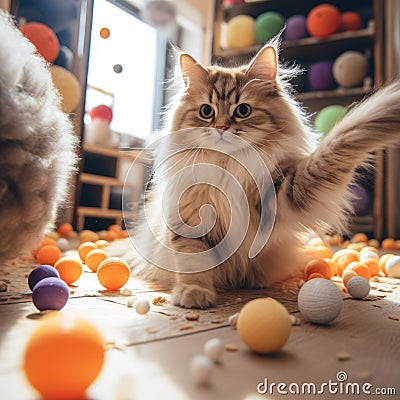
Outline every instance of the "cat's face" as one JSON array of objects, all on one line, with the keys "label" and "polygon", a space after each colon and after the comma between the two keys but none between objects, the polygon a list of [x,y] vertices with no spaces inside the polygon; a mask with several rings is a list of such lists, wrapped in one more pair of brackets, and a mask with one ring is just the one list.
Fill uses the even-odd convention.
[{"label": "cat's face", "polygon": [[196,131],[197,133],[185,139],[201,144],[205,142],[211,145],[217,145],[229,151],[241,148],[244,141],[258,148],[267,149],[274,143],[287,140],[285,125],[285,120],[282,115],[287,107],[283,98],[278,84],[276,80],[277,70],[277,61],[274,47],[265,47],[248,66],[232,69],[217,67],[203,67],[189,56],[185,54],[181,56],[181,66],[182,74],[186,84],[186,91],[174,115],[172,127],[174,131],[190,128],[211,128]]}]

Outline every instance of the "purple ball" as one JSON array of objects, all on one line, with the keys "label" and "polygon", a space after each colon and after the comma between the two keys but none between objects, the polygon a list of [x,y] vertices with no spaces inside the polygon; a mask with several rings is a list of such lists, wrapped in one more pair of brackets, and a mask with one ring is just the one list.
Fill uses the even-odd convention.
[{"label": "purple ball", "polygon": [[33,291],[34,288],[36,284],[40,281],[45,278],[51,277],[60,278],[60,276],[57,270],[53,267],[49,265],[42,265],[38,267],[31,271],[28,278],[28,282],[29,288]]},{"label": "purple ball", "polygon": [[305,37],[309,35],[308,34],[306,26],[306,17],[302,15],[295,15],[287,19],[286,23],[285,36],[284,35],[285,40],[297,40]]},{"label": "purple ball", "polygon": [[327,90],[332,89],[336,87],[335,81],[333,77],[332,68],[333,63],[329,61],[323,61],[312,64],[309,70],[308,76],[309,80],[309,84],[312,90]]},{"label": "purple ball", "polygon": [[356,185],[350,185],[349,188],[354,197],[351,202],[351,203],[356,214],[361,215],[365,215],[368,211],[370,203],[370,200],[369,195],[367,191],[364,187]]},{"label": "purple ball", "polygon": [[37,309],[41,311],[48,310],[59,310],[63,308],[67,302],[69,297],[69,289],[66,283],[62,280],[58,278],[53,277],[49,277],[43,279],[34,286],[32,297],[33,302]]}]

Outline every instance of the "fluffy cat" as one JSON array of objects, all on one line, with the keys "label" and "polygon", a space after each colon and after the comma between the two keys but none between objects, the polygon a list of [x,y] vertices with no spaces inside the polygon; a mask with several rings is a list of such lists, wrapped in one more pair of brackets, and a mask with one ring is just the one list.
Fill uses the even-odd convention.
[{"label": "fluffy cat", "polygon": [[36,49],[21,33],[16,27],[10,16],[0,9],[0,188],[0,267],[2,262],[23,253],[28,253],[35,248],[43,236],[45,229],[54,222],[58,206],[64,199],[68,191],[68,181],[76,164],[75,146],[77,142],[72,125],[67,116],[61,110],[59,96],[53,86],[50,73],[47,65],[43,58],[36,54]]},{"label": "fluffy cat", "polygon": [[[208,67],[200,64],[187,54],[180,54],[180,67],[183,89],[170,109],[169,133],[163,138],[156,157],[152,185],[147,194],[146,217],[132,232],[136,249],[123,255],[133,266],[133,274],[162,284],[173,289],[172,296],[174,304],[189,308],[206,308],[216,303],[216,289],[266,287],[273,282],[302,274],[305,262],[310,258],[305,249],[304,234],[311,230],[323,234],[329,230],[342,231],[346,228],[346,221],[351,211],[351,195],[347,186],[354,180],[355,169],[369,157],[369,152],[400,142],[400,84],[397,82],[381,89],[352,109],[348,113],[319,145],[301,108],[291,96],[287,78],[289,71],[279,66],[275,44],[268,44],[263,47],[248,65],[230,69],[214,66]],[[263,192],[258,191],[256,181],[261,181],[269,170],[276,195],[276,215],[271,235],[255,257],[249,256],[263,215]],[[249,225],[236,225],[236,237],[244,231],[244,236],[231,255],[221,262],[221,254],[213,250],[227,234],[232,219],[243,213],[248,204],[249,210]],[[234,192],[227,198],[224,194],[232,185],[230,180],[233,176],[244,190],[245,197],[235,196],[240,192]],[[187,232],[203,223],[208,226],[195,237],[179,228],[185,227]],[[255,151],[268,170],[256,168]],[[211,205],[216,212],[207,213],[202,205]],[[250,165],[251,174],[244,168],[243,164]],[[229,172],[230,176],[222,174],[220,169]],[[178,210],[178,217],[172,212],[174,208]],[[195,169],[202,164],[204,171]],[[171,179],[177,173],[179,178]]]}]

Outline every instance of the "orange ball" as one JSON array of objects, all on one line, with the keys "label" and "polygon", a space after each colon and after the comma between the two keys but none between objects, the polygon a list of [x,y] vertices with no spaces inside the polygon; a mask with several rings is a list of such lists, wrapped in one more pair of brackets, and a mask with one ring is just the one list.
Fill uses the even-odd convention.
[{"label": "orange ball", "polygon": [[102,239],[95,241],[95,245],[100,249],[103,249],[109,246],[110,243],[106,240]]},{"label": "orange ball", "polygon": [[343,272],[350,263],[355,262],[359,260],[359,256],[356,254],[350,253],[342,256],[336,261],[337,275],[341,277]]},{"label": "orange ball", "polygon": [[110,242],[116,240],[118,237],[119,239],[119,233],[114,230],[108,230],[105,235],[105,240],[106,240]]},{"label": "orange ball", "polygon": [[368,236],[364,233],[356,233],[351,239],[352,242],[354,243],[358,243],[362,242],[363,243],[367,243],[368,241]]},{"label": "orange ball", "polygon": [[23,35],[29,39],[36,48],[38,53],[50,63],[54,61],[57,57],[59,53],[60,47],[59,41],[56,35],[52,29],[46,25],[38,22],[29,22],[22,26],[20,29]]},{"label": "orange ball", "polygon": [[309,13],[307,17],[306,22],[307,29],[310,35],[316,37],[326,37],[338,31],[340,27],[341,21],[341,17],[340,12],[335,6],[328,4],[322,4],[313,8]]},{"label": "orange ball", "polygon": [[83,269],[82,264],[80,260],[70,257],[66,256],[61,258],[56,262],[54,266],[60,274],[60,278],[64,281],[69,285],[77,281],[80,277]]},{"label": "orange ball", "polygon": [[332,257],[332,259],[335,263],[341,256],[348,254],[354,254],[358,256],[359,256],[359,252],[353,249],[349,249],[345,248],[345,249],[338,250]]},{"label": "orange ball", "polygon": [[107,289],[112,291],[119,290],[122,286],[126,284],[130,276],[130,269],[128,263],[124,260],[118,257],[110,257],[101,262],[97,270],[97,276],[100,283],[103,286]]},{"label": "orange ball", "polygon": [[36,259],[39,264],[45,265],[49,265],[54,266],[55,263],[60,259],[62,255],[60,250],[56,245],[48,244],[39,248],[36,253]]},{"label": "orange ball", "polygon": [[379,275],[379,272],[380,270],[378,261],[372,258],[368,258],[368,259],[363,260],[363,262],[368,268],[370,272],[371,276],[375,276]]},{"label": "orange ball", "polygon": [[378,263],[380,271],[386,276],[387,276],[387,272],[385,266],[386,263],[388,259],[394,256],[394,254],[388,253],[381,256],[379,261]]},{"label": "orange ball", "polygon": [[57,242],[54,239],[46,237],[47,238],[42,239],[42,240],[39,245],[38,248],[42,247],[46,245],[52,245],[57,246]]},{"label": "orange ball", "polygon": [[341,30],[346,31],[352,31],[361,29],[362,25],[362,20],[360,14],[359,14],[355,12],[345,12],[341,14],[341,22],[340,26]]},{"label": "orange ball", "polygon": [[69,223],[64,223],[60,225],[59,224],[58,231],[62,236],[69,236],[72,231],[73,233],[73,226]]},{"label": "orange ball", "polygon": [[350,269],[347,269],[343,271],[342,278],[343,283],[347,288],[347,282],[352,278],[356,276],[358,276],[355,271]]},{"label": "orange ball", "polygon": [[92,271],[96,272],[100,263],[106,259],[107,255],[105,251],[101,249],[95,249],[88,252],[85,258],[85,263]]},{"label": "orange ball", "polygon": [[355,261],[356,262],[351,262],[346,268],[346,270],[352,270],[359,276],[363,277],[369,281],[371,278],[371,274],[367,266],[363,262]]},{"label": "orange ball", "polygon": [[97,249],[97,245],[95,243],[91,242],[83,242],[78,248],[78,252],[79,256],[83,263],[84,262],[85,262],[86,255],[92,250]]},{"label": "orange ball", "polygon": [[323,275],[317,272],[313,273],[312,273],[307,277],[307,281],[312,280],[310,279],[321,278],[326,279]]},{"label": "orange ball", "polygon": [[330,258],[325,258],[324,261],[327,262],[331,269],[331,276],[336,276],[337,274],[336,263]]},{"label": "orange ball", "polygon": [[313,254],[314,254],[316,258],[331,258],[332,256],[332,252],[329,248],[324,245],[317,245],[319,246],[315,246],[313,250]]},{"label": "orange ball", "polygon": [[104,348],[103,339],[97,329],[85,320],[64,314],[59,314],[47,317],[40,321],[36,329],[30,337],[25,350],[23,361],[24,371],[29,382],[46,399],[81,399],[86,398],[85,393],[87,389],[97,377],[102,368],[104,361]]},{"label": "orange ball", "polygon": [[122,229],[120,225],[114,224],[112,226],[111,224],[108,228],[109,231],[113,231],[118,232],[118,233],[122,231]]},{"label": "orange ball", "polygon": [[397,250],[397,246],[395,240],[392,238],[387,238],[383,240],[381,244],[381,247],[386,250]]},{"label": "orange ball", "polygon": [[332,275],[331,268],[329,264],[325,261],[322,259],[314,259],[309,261],[306,265],[305,270],[305,274],[308,279],[310,275],[311,275],[316,273],[321,275],[323,278],[330,279]]},{"label": "orange ball", "polygon": [[108,28],[104,27],[100,29],[100,37],[104,39],[107,39],[110,35],[110,30]]}]

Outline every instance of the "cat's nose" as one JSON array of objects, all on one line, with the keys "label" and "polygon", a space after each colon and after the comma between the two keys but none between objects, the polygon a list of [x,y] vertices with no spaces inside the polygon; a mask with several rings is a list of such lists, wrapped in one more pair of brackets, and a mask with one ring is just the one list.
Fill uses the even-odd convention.
[{"label": "cat's nose", "polygon": [[215,128],[220,132],[218,133],[222,133],[222,132],[227,130],[228,128],[228,126],[215,126]]}]

